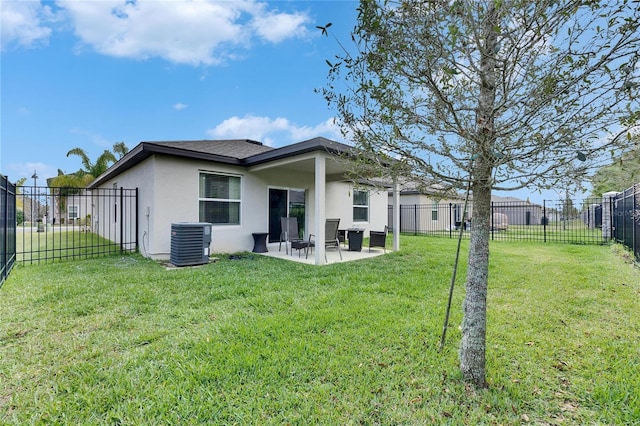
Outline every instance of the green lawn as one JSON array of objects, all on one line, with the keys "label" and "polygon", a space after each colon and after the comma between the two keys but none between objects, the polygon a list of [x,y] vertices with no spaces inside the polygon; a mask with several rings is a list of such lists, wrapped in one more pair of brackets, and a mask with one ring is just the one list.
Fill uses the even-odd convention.
[{"label": "green lawn", "polygon": [[490,389],[477,391],[464,385],[459,376],[457,355],[463,286],[456,287],[452,319],[445,350],[438,352],[456,240],[402,236],[402,251],[364,261],[318,267],[248,254],[238,261],[225,258],[206,266],[171,270],[137,256],[111,257],[43,265],[18,265],[0,291],[0,424],[455,424],[640,424],[640,272],[611,247],[492,241],[489,297],[487,370]]},{"label": "green lawn", "polygon": [[[572,220],[564,222],[551,222],[546,226],[537,224],[527,225],[517,225],[509,224],[507,230],[496,230],[491,232],[491,240],[515,241],[520,240],[526,241],[553,242],[577,244],[599,244],[603,243],[602,229],[598,228],[590,228],[581,220]],[[422,235],[429,236],[436,236],[453,238],[457,238],[459,231],[439,230],[429,230],[431,231],[421,232]],[[470,232],[466,229],[463,233],[463,237],[467,239],[470,237]]]},{"label": "green lawn", "polygon": [[23,231],[17,233],[16,242],[17,262],[35,263],[45,261],[87,258],[120,252],[120,245],[91,232],[84,232],[79,228],[72,230],[50,226],[45,232]]}]

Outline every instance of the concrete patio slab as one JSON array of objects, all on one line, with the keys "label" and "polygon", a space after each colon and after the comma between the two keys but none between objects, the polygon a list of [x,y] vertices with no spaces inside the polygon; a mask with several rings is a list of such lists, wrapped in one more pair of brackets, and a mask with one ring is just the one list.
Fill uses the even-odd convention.
[{"label": "concrete patio slab", "polygon": [[[372,258],[385,254],[383,248],[372,248],[370,253],[368,247],[363,247],[361,251],[349,251],[347,246],[341,246],[342,261],[338,252],[335,248],[329,248],[326,250],[327,264],[346,262]],[[258,254],[270,257],[279,258],[286,260],[313,265],[315,264],[315,251],[309,253],[308,258],[305,258],[304,250],[289,250],[289,254],[286,253],[284,243],[279,251],[279,243],[269,243],[267,246],[268,252]],[[392,252],[388,248],[387,253]]]}]

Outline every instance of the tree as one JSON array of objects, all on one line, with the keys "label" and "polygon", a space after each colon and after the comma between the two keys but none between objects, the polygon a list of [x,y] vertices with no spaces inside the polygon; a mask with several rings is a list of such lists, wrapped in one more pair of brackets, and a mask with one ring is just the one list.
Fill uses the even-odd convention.
[{"label": "tree", "polygon": [[91,162],[91,161],[83,149],[79,148],[74,148],[68,151],[66,156],[74,155],[80,157],[83,165],[84,169],[81,169],[79,174],[89,175],[94,179],[99,176],[107,170],[110,164],[115,163],[117,160],[113,152],[106,150],[97,158],[95,162]]},{"label": "tree", "polygon": [[615,191],[621,191],[628,188],[637,183],[640,183],[640,136],[635,137],[635,144],[633,149],[622,155],[615,158],[611,164],[604,166],[597,170],[591,180],[594,196],[600,196],[606,192]]},{"label": "tree", "polygon": [[123,156],[127,154],[129,150],[125,143],[123,142],[116,142],[113,146],[113,153],[118,155],[118,159],[122,158]]},{"label": "tree", "polygon": [[[602,159],[598,153],[625,138],[603,138],[615,131],[623,132],[640,117],[636,97],[639,77],[638,56],[640,11],[632,2],[525,0],[434,0],[390,1],[360,0],[357,23],[351,34],[354,47],[347,48],[338,40],[343,51],[331,60],[327,85],[321,90],[329,105],[334,108],[344,136],[371,155],[359,158],[396,158],[397,175],[408,169],[426,181],[460,189],[468,183],[473,194],[473,224],[469,249],[460,351],[460,367],[465,380],[479,387],[486,386],[486,322],[491,204],[491,191],[530,187],[545,188],[577,181]],[[371,164],[353,163],[353,173],[364,175],[371,171]],[[328,35],[328,25],[319,28]]]},{"label": "tree", "polygon": [[129,151],[124,142],[116,142],[113,146],[113,151],[105,150],[93,163],[90,159],[87,154],[82,148],[77,147],[67,151],[66,157],[73,155],[80,157],[83,167],[75,173],[67,174],[59,169],[56,177],[51,180],[51,186],[69,188],[78,188],[85,187],[108,169],[110,165],[114,163]]},{"label": "tree", "polygon": [[74,173],[67,174],[59,168],[57,176],[49,180],[49,186],[56,188],[54,196],[59,200],[57,202],[58,216],[62,217],[67,207],[67,197],[78,192],[80,188],[85,188],[94,180],[108,169],[110,164],[114,163],[129,151],[124,142],[118,142],[113,145],[113,151],[105,150],[93,163],[84,150],[78,147],[72,149],[67,152],[67,157],[74,155],[80,157],[82,162],[83,168]]}]

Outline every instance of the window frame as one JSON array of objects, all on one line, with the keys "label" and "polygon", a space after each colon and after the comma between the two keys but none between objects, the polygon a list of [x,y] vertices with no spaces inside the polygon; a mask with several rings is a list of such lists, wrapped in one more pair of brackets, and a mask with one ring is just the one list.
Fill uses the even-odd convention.
[{"label": "window frame", "polygon": [[[353,210],[352,209],[353,220],[354,223],[368,223],[370,219],[370,191],[366,190],[358,189],[352,189],[353,200],[352,204]],[[361,193],[366,194],[366,204],[356,204],[356,193]],[[359,215],[355,215],[357,210],[365,211],[366,219],[360,219]]]},{"label": "window frame", "polygon": [[[67,208],[67,220],[74,220],[79,219],[80,215],[80,207],[81,206],[73,204],[75,205],[68,205]],[[75,210],[75,213],[72,213],[72,210]]]},{"label": "window frame", "polygon": [[[199,170],[198,177],[198,217],[201,222],[208,222],[213,224],[213,226],[242,226],[242,210],[243,176],[239,174],[204,170]],[[201,192],[202,176],[204,175],[212,175],[238,179],[238,184],[239,198],[209,198],[200,196]],[[206,203],[208,202],[227,203],[230,205],[238,205],[238,217],[237,222],[210,222],[201,216],[201,203]]]},{"label": "window frame", "polygon": [[434,221],[438,221],[439,215],[439,201],[435,201],[432,203],[431,216],[431,220]]}]

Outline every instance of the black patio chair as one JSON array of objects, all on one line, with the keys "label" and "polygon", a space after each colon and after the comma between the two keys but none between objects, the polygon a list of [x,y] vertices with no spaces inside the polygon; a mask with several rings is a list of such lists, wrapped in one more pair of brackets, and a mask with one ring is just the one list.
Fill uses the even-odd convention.
[{"label": "black patio chair", "polygon": [[312,251],[314,246],[316,245],[314,243],[311,239],[312,235],[310,235],[308,240],[293,241],[289,244],[291,244],[292,256],[293,254],[293,249],[298,250],[299,257],[301,257],[301,251],[304,250],[305,252],[305,257],[307,260],[309,252],[310,251]]},{"label": "black patio chair", "polygon": [[386,237],[388,233],[388,226],[385,226],[384,231],[370,231],[369,242],[369,252],[371,252],[371,247],[381,247],[384,249],[384,253],[386,253]]}]

